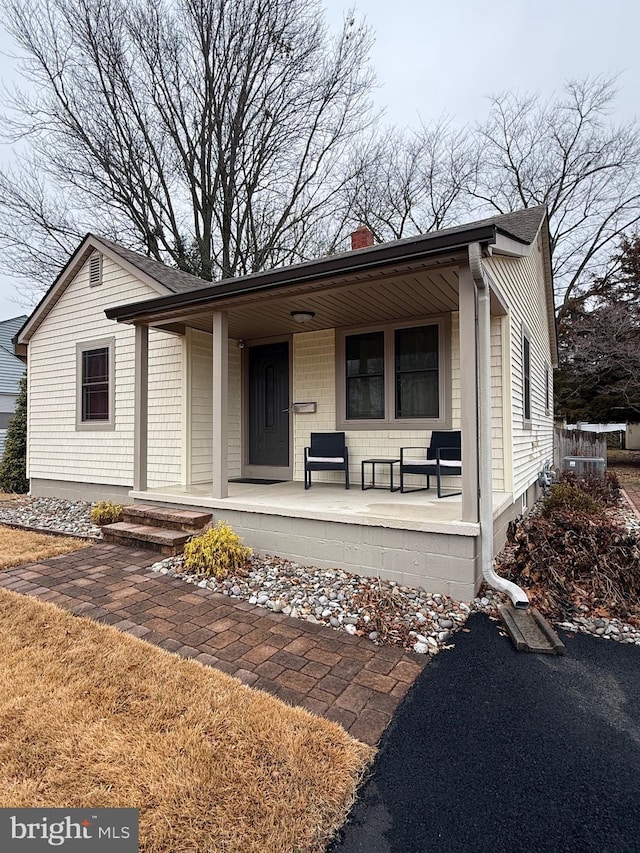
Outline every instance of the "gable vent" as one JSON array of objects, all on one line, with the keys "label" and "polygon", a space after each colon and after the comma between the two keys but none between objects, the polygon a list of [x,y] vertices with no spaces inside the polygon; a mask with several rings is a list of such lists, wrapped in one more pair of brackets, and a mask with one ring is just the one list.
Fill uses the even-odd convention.
[{"label": "gable vent", "polygon": [[102,255],[97,254],[90,257],[89,280],[90,287],[99,286],[102,282]]}]

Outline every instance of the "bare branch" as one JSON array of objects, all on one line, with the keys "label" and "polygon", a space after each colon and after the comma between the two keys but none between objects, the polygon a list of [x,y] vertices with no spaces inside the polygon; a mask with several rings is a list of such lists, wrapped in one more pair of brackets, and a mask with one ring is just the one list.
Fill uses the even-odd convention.
[{"label": "bare branch", "polygon": [[640,135],[635,124],[616,126],[608,119],[616,93],[615,78],[597,77],[567,83],[562,98],[544,103],[537,96],[522,97],[510,92],[492,97],[489,119],[477,129],[479,142],[476,183],[470,190],[479,205],[476,209],[503,213],[521,207],[546,204],[549,212],[554,279],[562,313],[573,300],[585,300],[593,276],[603,276],[611,260],[612,250],[621,235],[630,231],[640,219]]},{"label": "bare branch", "polygon": [[345,218],[337,206],[352,175],[346,165],[352,144],[374,119],[369,97],[373,79],[367,60],[372,36],[350,13],[338,35],[328,34],[318,0],[132,0],[7,0],[6,23],[26,56],[25,74],[32,88],[14,98],[6,131],[29,148],[29,164],[1,177],[0,242],[6,267],[31,275],[36,254],[42,251],[56,266],[83,232],[93,229],[209,279],[237,275],[305,257],[320,243],[334,244],[340,235],[330,233],[329,220],[341,228]]},{"label": "bare branch", "polygon": [[351,193],[349,201],[352,224],[366,224],[379,241],[430,231],[456,223],[467,210],[465,191],[474,169],[472,144],[466,132],[454,130],[445,118],[428,125],[423,124],[417,132],[390,129],[380,138],[370,139],[353,152],[352,169],[356,180],[348,186]]}]

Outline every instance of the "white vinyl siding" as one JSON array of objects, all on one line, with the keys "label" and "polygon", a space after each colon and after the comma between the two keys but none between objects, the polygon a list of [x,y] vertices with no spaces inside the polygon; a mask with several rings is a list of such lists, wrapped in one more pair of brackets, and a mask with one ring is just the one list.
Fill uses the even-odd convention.
[{"label": "white vinyl siding", "polygon": [[149,334],[148,427],[148,484],[150,488],[181,482],[182,410],[183,403],[182,378],[182,363],[185,339],[151,329]]},{"label": "white vinyl siding", "polygon": [[[539,246],[534,244],[530,255],[524,258],[511,258],[494,255],[483,262],[509,306],[510,351],[511,419],[514,498],[518,498],[534,483],[545,460],[553,458],[552,381],[549,377],[551,411],[545,408],[545,366],[551,364],[551,357],[542,256]],[[531,420],[525,423],[524,410],[523,354],[522,335],[523,325],[530,334],[531,406]],[[508,383],[503,379],[503,386],[508,387]]]},{"label": "white vinyl siding", "polygon": [[[108,307],[150,298],[157,293],[106,257],[102,258],[102,287],[89,287],[89,260],[84,264],[44,320],[29,344],[28,451],[30,476],[36,478],[133,487],[134,328],[107,320],[103,311]],[[181,365],[182,342],[179,338],[151,330],[149,347],[149,486],[154,487],[180,481]],[[76,342],[114,337],[115,359],[115,429],[110,431],[76,430]]]},{"label": "white vinyl siding", "polygon": [[[330,330],[297,334],[293,336],[291,349],[293,361],[293,401],[309,401],[317,403],[315,413],[293,414],[294,454],[293,462],[294,480],[304,480],[303,448],[309,445],[310,432],[327,432],[336,430],[335,391],[335,332]],[[320,472],[313,477],[319,480],[332,479],[331,472]],[[351,446],[348,447],[351,460]]]},{"label": "white vinyl siding", "polygon": [[491,319],[491,418],[493,491],[505,491],[503,408],[503,379],[502,326],[502,317],[494,315]]}]

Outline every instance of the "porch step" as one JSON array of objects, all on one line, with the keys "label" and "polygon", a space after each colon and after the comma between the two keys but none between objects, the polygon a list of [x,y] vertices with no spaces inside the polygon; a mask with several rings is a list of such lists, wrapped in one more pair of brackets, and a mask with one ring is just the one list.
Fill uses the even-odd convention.
[{"label": "porch step", "polygon": [[212,513],[157,507],[152,505],[134,504],[123,508],[122,518],[125,522],[131,524],[137,524],[192,533],[199,532],[212,520]]},{"label": "porch step", "polygon": [[117,544],[133,545],[154,550],[166,555],[174,555],[181,552],[184,545],[192,536],[191,532],[173,530],[150,525],[134,524],[126,522],[119,522],[103,526],[102,531],[105,541]]}]

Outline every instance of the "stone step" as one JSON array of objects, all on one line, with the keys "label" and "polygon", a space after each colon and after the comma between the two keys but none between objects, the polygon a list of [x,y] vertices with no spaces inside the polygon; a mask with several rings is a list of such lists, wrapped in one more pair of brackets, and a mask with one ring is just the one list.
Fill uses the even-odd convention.
[{"label": "stone step", "polygon": [[126,522],[119,522],[103,526],[102,531],[105,541],[132,546],[140,546],[166,554],[174,555],[181,552],[185,543],[189,540],[192,534],[190,532],[173,530],[150,525],[134,524]]},{"label": "stone step", "polygon": [[193,533],[199,531],[207,525],[212,519],[211,513],[158,507],[152,505],[135,504],[123,507],[122,517],[125,522],[131,524],[140,524],[151,526],[183,531]]}]

